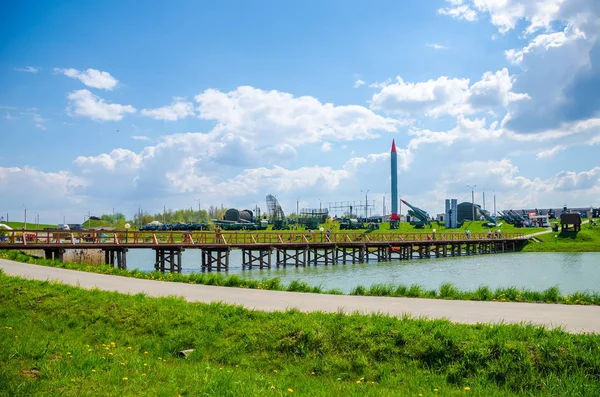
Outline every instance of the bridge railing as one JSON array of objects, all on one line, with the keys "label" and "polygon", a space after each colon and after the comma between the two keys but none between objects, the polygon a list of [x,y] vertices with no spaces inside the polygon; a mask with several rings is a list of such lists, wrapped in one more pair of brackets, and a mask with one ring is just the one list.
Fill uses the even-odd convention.
[{"label": "bridge railing", "polygon": [[222,232],[204,231],[190,232],[178,231],[58,231],[24,230],[26,231],[0,231],[0,247],[4,244],[14,244],[33,245],[38,244],[75,245],[80,244],[119,245],[126,244],[130,246],[137,245],[184,244],[223,244],[227,245],[254,244],[286,244],[324,243],[389,242],[456,241],[502,239],[524,239],[524,233],[473,233],[469,234],[452,232],[436,233],[430,232],[401,233],[391,232],[385,233],[315,232],[300,232],[226,231]]}]

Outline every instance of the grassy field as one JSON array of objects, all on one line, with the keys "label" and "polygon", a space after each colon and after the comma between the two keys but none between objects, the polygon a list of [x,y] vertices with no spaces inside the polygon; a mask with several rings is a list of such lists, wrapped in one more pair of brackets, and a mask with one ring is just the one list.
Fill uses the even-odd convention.
[{"label": "grassy field", "polygon": [[[434,299],[514,302],[558,303],[576,305],[600,305],[600,292],[578,292],[563,296],[557,287],[551,287],[544,291],[531,291],[513,287],[492,289],[486,286],[480,286],[476,291],[464,291],[460,290],[450,283],[444,283],[437,289],[429,290],[417,285],[411,285],[375,284],[368,287],[358,286],[351,291],[349,295],[429,298]],[[282,284],[279,279],[248,280],[236,275],[225,275],[218,273],[197,273],[185,274],[153,272],[149,273],[136,270],[124,270],[104,265],[94,265],[53,261],[34,257],[17,251],[0,251],[0,258],[41,265],[83,271],[144,279],[207,285],[211,285],[242,288],[330,294],[343,294],[338,290],[325,290],[319,286],[310,285],[304,282],[294,281],[287,285]]]},{"label": "grassy field", "polygon": [[[50,228],[55,228],[58,226],[55,224],[41,224],[37,225],[34,221],[34,223],[28,222],[27,225],[27,229],[29,230],[36,229],[36,225],[37,226],[41,229]],[[23,222],[0,222],[1,223],[8,225],[10,227],[15,230],[20,230],[23,228],[24,224]]]},{"label": "grassy field", "polygon": [[563,232],[551,233],[535,236],[540,242],[531,241],[521,250],[524,252],[600,252],[600,226],[594,226],[590,223],[582,225],[580,232]]},{"label": "grassy field", "polygon": [[[263,313],[227,305],[190,303],[174,298],[161,299],[85,290],[57,284],[12,278],[0,275],[0,396],[84,396],[107,395],[132,396],[192,396],[199,395],[224,396],[274,395],[347,396],[523,396],[595,396],[600,394],[600,338],[592,335],[570,335],[559,330],[547,331],[539,327],[510,325],[458,325],[443,321],[430,321],[374,315],[370,316],[297,312]],[[179,357],[177,353],[185,349],[195,349],[187,358]]]}]

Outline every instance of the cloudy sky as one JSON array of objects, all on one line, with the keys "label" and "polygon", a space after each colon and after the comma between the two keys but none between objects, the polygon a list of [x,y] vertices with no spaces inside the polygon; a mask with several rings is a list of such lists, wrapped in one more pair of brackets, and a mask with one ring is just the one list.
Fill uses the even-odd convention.
[{"label": "cloudy sky", "polygon": [[297,200],[301,208],[343,201],[375,200],[374,213],[381,213],[383,197],[390,203],[389,147],[395,138],[399,154],[399,195],[433,214],[442,211],[444,197],[470,202],[472,184],[479,204],[485,188],[488,209],[495,191],[498,208],[600,206],[600,2],[596,0],[565,0],[247,1],[105,1],[4,2],[0,10],[0,215],[21,221],[24,207],[39,214],[42,222],[81,222],[84,213],[112,213],[112,209],[132,215],[139,206],[152,213],[171,208],[220,206],[265,209],[265,195],[276,195],[286,213],[295,212]]}]

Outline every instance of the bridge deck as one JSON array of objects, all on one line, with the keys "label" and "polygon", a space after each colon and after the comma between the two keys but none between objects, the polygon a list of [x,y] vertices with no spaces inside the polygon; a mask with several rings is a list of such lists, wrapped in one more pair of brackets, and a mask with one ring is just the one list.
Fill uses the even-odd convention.
[{"label": "bridge deck", "polygon": [[74,249],[155,248],[240,249],[262,249],[272,247],[300,248],[309,246],[316,248],[349,247],[363,246],[370,247],[423,245],[466,244],[480,243],[493,241],[500,242],[517,242],[527,240],[523,233],[508,233],[500,234],[474,233],[467,237],[464,233],[363,233],[287,232],[283,233],[269,232],[125,232],[85,231],[45,231],[30,230],[26,231],[8,231],[0,233],[0,249],[17,249],[21,250],[38,249]]}]

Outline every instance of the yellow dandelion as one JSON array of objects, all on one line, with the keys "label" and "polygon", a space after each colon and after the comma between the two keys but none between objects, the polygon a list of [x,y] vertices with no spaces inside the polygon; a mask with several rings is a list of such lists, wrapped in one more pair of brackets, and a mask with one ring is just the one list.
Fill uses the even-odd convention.
[{"label": "yellow dandelion", "polygon": [[273,373],[277,373],[279,372],[275,369],[274,368]]},{"label": "yellow dandelion", "polygon": [[437,387],[436,389],[433,389],[433,391],[437,393],[438,391]]},{"label": "yellow dandelion", "polygon": [[291,393],[294,391],[292,388],[288,388],[287,391]]},{"label": "yellow dandelion", "polygon": [[129,346],[128,349],[131,350],[132,350],[132,347]]},{"label": "yellow dandelion", "polygon": [[97,371],[94,369],[93,368],[91,372],[95,373]]},{"label": "yellow dandelion", "polygon": [[471,390],[470,387],[466,386],[468,387],[464,387],[465,392],[466,391],[470,391]]},{"label": "yellow dandelion", "polygon": [[235,365],[236,368],[238,368],[238,365]]},{"label": "yellow dandelion", "polygon": [[273,390],[275,390],[275,386],[273,385],[271,385],[270,389]]},{"label": "yellow dandelion", "polygon": [[122,378],[122,381],[127,381],[128,379],[129,378],[126,377]]},{"label": "yellow dandelion", "polygon": [[420,393],[419,392],[419,397],[422,397],[424,395]]},{"label": "yellow dandelion", "polygon": [[357,380],[356,383],[359,384],[362,382],[359,380]]},{"label": "yellow dandelion", "polygon": [[125,366],[125,363],[123,362],[119,363],[123,366]]},{"label": "yellow dandelion", "polygon": [[143,366],[147,366],[147,363],[144,363]]},{"label": "yellow dandelion", "polygon": [[315,372],[311,372],[311,375],[315,375]]},{"label": "yellow dandelion", "polygon": [[142,354],[148,354],[148,352],[146,351]]},{"label": "yellow dandelion", "polygon": [[340,379],[342,378],[337,378],[338,381],[342,380]]},{"label": "yellow dandelion", "polygon": [[68,352],[65,354],[70,355],[71,355],[71,352]]},{"label": "yellow dandelion", "polygon": [[88,352],[91,352],[92,351],[91,347],[89,350],[88,348]]},{"label": "yellow dandelion", "polygon": [[162,360],[162,357],[158,357],[158,360]]},{"label": "yellow dandelion", "polygon": [[146,376],[147,374],[146,373],[142,373],[141,376]]},{"label": "yellow dandelion", "polygon": [[364,379],[364,377],[361,377],[360,380],[363,381]]},{"label": "yellow dandelion", "polygon": [[111,356],[114,354],[111,352],[107,353]]},{"label": "yellow dandelion", "polygon": [[223,370],[223,367],[220,367],[219,370]]}]

